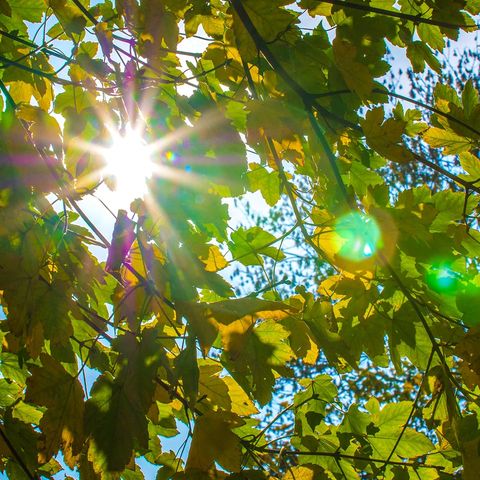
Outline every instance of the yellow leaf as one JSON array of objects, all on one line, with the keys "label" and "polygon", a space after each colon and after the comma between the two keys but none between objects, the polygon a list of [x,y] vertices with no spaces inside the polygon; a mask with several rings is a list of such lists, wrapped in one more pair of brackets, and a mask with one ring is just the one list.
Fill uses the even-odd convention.
[{"label": "yellow leaf", "polygon": [[205,396],[207,401],[220,408],[231,411],[236,414],[245,416],[254,414],[258,412],[252,401],[236,381],[231,376],[221,377],[222,366],[210,360],[199,360],[200,379],[199,380],[199,397]]},{"label": "yellow leaf", "polygon": [[289,468],[287,472],[283,478],[283,480],[314,480],[315,476],[315,472],[311,469],[307,467],[301,466],[294,466],[296,467]]},{"label": "yellow leaf", "polygon": [[302,358],[303,362],[307,364],[314,365],[318,359],[319,351],[317,344],[312,339],[313,335],[309,327],[306,322],[292,317],[282,323],[290,332],[289,340],[290,346],[295,354],[296,358]]},{"label": "yellow leaf", "polygon": [[228,263],[221,252],[218,246],[214,245],[210,245],[208,251],[208,258],[199,258],[205,265],[205,270],[209,272],[216,272],[226,267]]},{"label": "yellow leaf", "polygon": [[239,415],[246,416],[258,413],[257,409],[251,400],[240,385],[232,378],[232,377],[228,376],[223,378],[223,382],[224,381],[228,388],[228,393],[232,403],[231,411]]},{"label": "yellow leaf", "polygon": [[43,83],[44,87],[44,92],[37,91],[39,89],[33,91],[33,94],[38,102],[40,108],[46,112],[48,112],[52,103],[53,99],[53,93],[54,95],[53,89],[52,82],[45,78],[36,81]]},{"label": "yellow leaf", "polygon": [[251,331],[256,319],[253,315],[247,315],[226,325],[218,322],[218,326],[222,339],[222,345],[225,351],[229,352],[231,358],[236,358],[241,351],[242,351],[247,338],[247,334]]},{"label": "yellow leaf", "polygon": [[233,414],[228,414],[224,412],[211,413],[204,415],[197,419],[193,432],[192,441],[186,465],[186,472],[198,470],[204,472],[208,472],[216,462],[226,470],[235,472],[240,470],[241,464],[241,446],[239,437],[232,432],[231,429],[240,426],[244,423],[240,418]]},{"label": "yellow leaf", "polygon": [[258,318],[266,319],[279,320],[288,316],[295,310],[284,303],[246,297],[207,304],[177,303],[177,308],[181,309],[183,315],[187,316],[205,354],[209,351],[220,331],[224,348],[236,351],[241,347],[245,335]]},{"label": "yellow leaf", "polygon": [[406,122],[401,120],[390,118],[384,121],[384,111],[383,107],[377,107],[367,112],[365,120],[361,121],[362,128],[365,134],[368,145],[375,150],[381,155],[390,160],[400,163],[406,163],[413,160],[413,155],[403,144],[402,136],[405,132]]},{"label": "yellow leaf", "polygon": [[468,151],[473,146],[470,140],[457,134],[452,131],[434,127],[427,130],[423,136],[423,139],[431,146],[435,148],[443,147],[443,154],[456,154]]},{"label": "yellow leaf", "polygon": [[8,82],[10,88],[9,92],[12,97],[17,104],[24,103],[29,103],[34,92],[33,86],[29,83],[19,80],[20,81]]},{"label": "yellow leaf", "polygon": [[61,144],[61,129],[56,119],[40,108],[32,105],[21,105],[17,110],[17,116],[30,124],[30,130],[37,145],[57,145]]},{"label": "yellow leaf", "polygon": [[347,86],[358,94],[361,98],[368,96],[371,92],[374,86],[372,75],[365,64],[357,61],[357,50],[355,46],[346,40],[336,36],[332,44],[335,62],[342,75]]},{"label": "yellow leaf", "polygon": [[[146,242],[141,233],[139,233],[137,238],[132,244],[128,254],[129,263],[142,277],[147,278],[149,274],[154,270],[155,266],[164,265],[166,261],[166,256],[157,245]],[[132,273],[128,268],[122,268],[122,276],[125,282],[131,285],[136,285],[140,282],[136,275]]]},{"label": "yellow leaf", "polygon": [[40,461],[45,462],[58,452],[59,447],[61,447],[67,464],[73,468],[76,460],[75,456],[79,454],[83,445],[84,437],[83,417],[84,413],[84,395],[83,390],[77,378],[70,375],[59,362],[46,355],[42,355],[41,359],[43,367],[31,367],[32,375],[27,381],[27,387],[25,399],[27,402],[46,407],[47,409],[40,421],[40,428],[45,436],[45,441],[39,454]]}]

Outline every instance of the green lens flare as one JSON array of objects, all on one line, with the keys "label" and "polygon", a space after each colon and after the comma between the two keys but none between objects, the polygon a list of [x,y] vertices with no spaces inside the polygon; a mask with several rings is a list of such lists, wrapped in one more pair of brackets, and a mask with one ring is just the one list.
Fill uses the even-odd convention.
[{"label": "green lens flare", "polygon": [[339,217],[335,225],[335,231],[338,236],[338,255],[348,260],[359,262],[365,260],[374,255],[381,245],[381,233],[379,228],[375,219],[367,215],[355,212]]},{"label": "green lens flare", "polygon": [[453,293],[457,290],[460,278],[460,274],[456,272],[447,264],[437,264],[432,266],[427,273],[426,278],[427,283],[432,290],[444,293]]}]

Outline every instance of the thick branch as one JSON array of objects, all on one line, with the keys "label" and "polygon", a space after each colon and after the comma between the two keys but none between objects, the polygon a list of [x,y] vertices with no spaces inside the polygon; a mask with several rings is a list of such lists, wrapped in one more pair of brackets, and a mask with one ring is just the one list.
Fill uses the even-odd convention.
[{"label": "thick branch", "polygon": [[313,105],[315,109],[325,117],[337,121],[344,125],[349,122],[333,113],[327,110],[316,102],[314,97],[303,88],[283,66],[272,53],[268,44],[259,33],[249,16],[242,3],[241,0],[229,0],[232,6],[237,15],[259,50],[261,52],[272,68],[299,97],[305,105]]},{"label": "thick branch", "polygon": [[469,394],[455,378],[452,373],[446,361],[446,359],[439,345],[436,340],[430,327],[416,300],[401,279],[395,270],[385,257],[380,252],[378,256],[383,266],[390,274],[413,309],[417,317],[420,321],[432,345],[433,349],[439,358],[445,373],[455,387],[467,395]]},{"label": "thick branch", "polygon": [[[229,0],[232,6],[256,45],[258,49],[264,56],[271,66],[285,82],[300,98],[308,110],[312,108],[325,117],[331,118],[354,130],[363,134],[363,130],[360,126],[341,118],[327,110],[316,102],[314,98],[319,98],[319,95],[311,94],[304,89],[285,69],[272,53],[268,45],[259,33],[240,0]],[[480,193],[480,189],[469,182],[458,177],[418,155],[414,154],[415,158],[420,162],[458,183],[471,190]],[[338,169],[332,161],[331,155],[327,153],[328,158],[330,163],[334,169],[335,178],[339,179],[339,173],[335,172]],[[323,134],[318,138],[324,147]],[[378,93],[388,93],[378,88]],[[318,130],[312,125],[318,137]],[[351,205],[351,199],[347,200]]]},{"label": "thick branch", "polygon": [[50,55],[65,60],[69,60],[69,57],[68,57],[62,53],[50,48],[45,45],[38,45],[30,41],[17,36],[9,32],[0,29],[0,35],[20,43],[34,49],[34,51],[42,50]]},{"label": "thick branch", "polygon": [[416,160],[450,179],[456,183],[460,184],[468,190],[473,191],[480,194],[480,188],[473,183],[466,180],[464,180],[457,176],[451,173],[439,166],[427,159],[415,153],[413,155]]},{"label": "thick branch", "polygon": [[115,91],[115,87],[101,87],[97,86],[93,87],[85,85],[81,83],[67,80],[59,77],[52,73],[39,70],[28,66],[16,61],[7,58],[0,54],[0,60],[4,65],[0,65],[0,69],[4,69],[8,67],[8,66],[12,66],[28,72],[43,78],[47,78],[50,82],[65,86],[75,86],[83,88],[90,91],[97,91],[106,93],[111,94]]},{"label": "thick branch", "polygon": [[[386,95],[406,101],[426,109],[436,114],[456,123],[469,130],[473,133],[480,136],[480,131],[455,117],[436,108],[421,102],[385,89],[375,88],[373,92]],[[453,174],[436,164],[416,153],[412,152],[412,154],[417,161],[446,177],[455,182],[461,185],[467,190],[473,191],[480,194],[480,187],[478,187],[473,183],[463,179],[458,176]],[[344,89],[346,90],[341,90],[314,95],[317,98],[322,98],[335,95],[350,94],[354,92]],[[354,130],[364,135],[363,129],[356,124]]]},{"label": "thick branch", "polygon": [[99,23],[88,10],[87,8],[83,6],[79,0],[72,0],[75,5],[76,5],[86,18],[90,20],[94,25],[97,25]]}]

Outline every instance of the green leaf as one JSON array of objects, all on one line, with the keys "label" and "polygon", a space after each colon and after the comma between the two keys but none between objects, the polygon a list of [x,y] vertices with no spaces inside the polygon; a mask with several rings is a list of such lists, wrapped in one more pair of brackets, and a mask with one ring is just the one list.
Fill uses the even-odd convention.
[{"label": "green leaf", "polygon": [[12,413],[12,417],[17,419],[27,424],[39,425],[44,412],[39,408],[22,401],[15,404]]},{"label": "green leaf", "polygon": [[12,353],[4,352],[0,352],[0,370],[3,376],[6,378],[14,381],[21,385],[25,384],[28,373],[25,365],[19,366],[19,357]]},{"label": "green leaf", "polygon": [[307,9],[309,14],[309,15],[313,16],[318,15],[323,16],[327,16],[331,15],[332,5],[322,3],[315,0],[300,0],[299,6],[303,9]]},{"label": "green leaf", "polygon": [[86,422],[87,430],[92,436],[89,451],[89,457],[98,471],[115,472],[121,472],[129,462],[136,445],[146,449],[148,445],[148,431],[146,414],[151,404],[154,391],[154,381],[157,369],[161,360],[161,352],[156,341],[156,329],[145,329],[140,342],[130,335],[119,336],[117,342],[120,355],[120,368],[118,374],[114,377],[108,372],[103,373],[95,382],[90,393],[90,397],[86,404]]},{"label": "green leaf", "polygon": [[333,51],[336,64],[343,76],[345,82],[349,88],[358,94],[361,98],[365,98],[370,95],[374,87],[374,83],[372,75],[367,66],[357,59],[357,47],[348,41],[337,36],[333,42]]},{"label": "green leaf", "polygon": [[479,94],[473,83],[472,79],[469,79],[465,84],[462,93],[462,102],[465,114],[468,119],[472,114],[477,107],[478,109],[479,101]]},{"label": "green leaf", "polygon": [[45,4],[44,0],[8,0],[11,9],[12,15],[15,15],[29,22],[40,22],[45,11]]},{"label": "green leaf", "polygon": [[199,386],[199,370],[197,361],[196,338],[189,335],[187,338],[185,347],[175,359],[174,362],[177,377],[182,380],[183,390],[186,398],[190,401],[192,405],[196,402]]},{"label": "green leaf", "polygon": [[341,425],[338,432],[352,433],[356,435],[365,435],[367,432],[367,428],[372,422],[371,416],[366,413],[359,410],[357,405],[352,405],[348,411],[345,415]]},{"label": "green leaf", "polygon": [[445,45],[444,37],[439,27],[434,25],[430,25],[422,23],[417,26],[417,32],[421,40],[426,43],[429,44],[432,49],[442,51]]},{"label": "green leaf", "polygon": [[327,405],[333,401],[337,394],[337,390],[330,376],[326,375],[318,375],[312,380],[303,379],[302,383],[305,389],[297,393],[294,398],[294,404],[296,408],[296,427],[300,436],[306,437],[310,435],[315,435],[316,427],[324,420]]},{"label": "green leaf", "polygon": [[408,45],[407,50],[407,55],[412,65],[414,72],[423,72],[425,68],[425,64],[428,64],[431,68],[437,72],[441,72],[441,65],[439,61],[435,56],[430,48],[425,44],[419,41],[414,41]]},{"label": "green leaf", "polygon": [[244,265],[262,265],[264,261],[260,255],[268,256],[276,261],[282,261],[285,257],[284,253],[280,250],[272,246],[276,241],[276,237],[261,228],[262,227],[252,227],[246,230],[242,227],[232,233],[229,247],[235,259],[239,261]]},{"label": "green leaf", "polygon": [[398,445],[396,452],[399,457],[406,458],[418,458],[432,451],[434,447],[430,439],[422,433],[411,428],[407,428],[404,433],[400,442]]},{"label": "green leaf", "polygon": [[268,205],[273,206],[277,203],[280,198],[281,188],[281,184],[278,172],[274,171],[270,172],[259,164],[251,163],[250,166],[250,170],[247,174],[248,181],[252,192],[259,190]]},{"label": "green leaf", "polygon": [[65,0],[49,0],[49,5],[55,15],[59,21],[67,35],[75,34],[78,35],[82,34],[87,23],[86,19],[82,12],[75,6]]},{"label": "green leaf", "polygon": [[[275,42],[282,33],[288,32],[289,28],[293,30],[295,25],[298,21],[292,13],[280,7],[286,2],[279,0],[244,0],[242,4],[252,22],[265,42]],[[236,13],[234,13],[233,20],[233,30],[237,47],[243,58],[248,61],[255,58],[256,47],[249,33]]]},{"label": "green leaf", "polygon": [[383,180],[381,176],[374,171],[369,169],[359,162],[351,161],[348,177],[348,183],[353,186],[358,195],[364,195],[368,192],[368,187],[383,184]]},{"label": "green leaf", "polygon": [[0,381],[0,406],[4,408],[9,406],[13,404],[20,393],[20,389],[17,384],[8,382],[7,380],[2,378]]},{"label": "green leaf", "polygon": [[[373,456],[385,457],[389,455],[396,443],[413,407],[411,402],[405,402],[391,403],[380,409],[377,401],[372,399],[366,406],[372,414],[372,420],[375,426],[379,430],[373,435],[368,435],[368,440],[373,449]],[[395,454],[401,458],[416,458],[426,454],[434,448],[432,442],[422,433],[418,432],[411,428],[406,428],[395,450]]]},{"label": "green leaf", "polygon": [[474,155],[468,152],[464,152],[459,155],[460,163],[462,167],[469,175],[475,181],[480,178],[480,159]]},{"label": "green leaf", "polygon": [[404,402],[392,403],[385,405],[374,420],[375,425],[383,431],[390,430],[396,430],[404,425],[409,415],[412,408],[411,402]]}]

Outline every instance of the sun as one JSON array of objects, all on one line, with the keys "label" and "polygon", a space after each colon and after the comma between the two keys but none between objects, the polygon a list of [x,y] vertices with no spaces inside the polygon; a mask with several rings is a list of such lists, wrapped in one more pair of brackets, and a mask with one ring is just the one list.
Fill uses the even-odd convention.
[{"label": "sun", "polygon": [[142,136],[141,132],[127,125],[123,132],[113,132],[111,145],[103,150],[102,152],[106,165],[103,173],[105,177],[113,177],[115,194],[120,200],[127,201],[131,201],[136,198],[143,197],[147,192],[147,180],[151,177],[154,172],[154,163],[152,160],[152,150]]},{"label": "sun", "polygon": [[204,179],[191,171],[189,164],[182,166],[178,156],[175,151],[175,146],[190,133],[190,128],[181,128],[156,139],[151,140],[151,134],[144,120],[134,124],[128,123],[121,128],[118,127],[106,117],[105,126],[109,134],[109,140],[101,143],[83,141],[76,138],[71,145],[75,149],[88,152],[97,158],[102,160],[102,168],[84,176],[77,181],[78,189],[95,181],[99,188],[94,195],[112,212],[121,209],[129,209],[133,200],[140,198],[152,204],[152,198],[148,186],[152,177],[185,185],[203,190],[206,186]]}]

